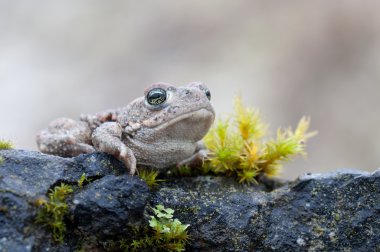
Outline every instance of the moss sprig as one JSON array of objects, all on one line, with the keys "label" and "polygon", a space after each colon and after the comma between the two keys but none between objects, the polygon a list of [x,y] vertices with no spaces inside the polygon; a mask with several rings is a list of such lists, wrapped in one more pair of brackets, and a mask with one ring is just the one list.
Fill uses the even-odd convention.
[{"label": "moss sprig", "polygon": [[159,171],[155,170],[144,169],[140,169],[138,175],[141,179],[145,181],[148,187],[151,189],[157,186],[160,182],[164,182],[165,180],[157,178],[159,174]]},{"label": "moss sprig", "polygon": [[310,118],[302,117],[294,131],[290,127],[286,129],[278,129],[276,138],[268,138],[268,125],[262,121],[259,111],[251,108],[245,107],[240,98],[236,98],[234,107],[235,111],[234,115],[230,116],[225,120],[219,120],[212,128],[204,139],[206,147],[210,150],[209,156],[204,165],[211,173],[236,177],[240,183],[256,183],[256,179],[260,174],[264,174],[268,176],[274,176],[278,175],[283,163],[298,155],[306,156],[306,141],[317,133],[315,132],[308,132],[310,124]]},{"label": "moss sprig", "polygon": [[68,206],[65,200],[73,191],[72,187],[63,183],[60,184],[62,185],[54,187],[54,189],[50,190],[49,199],[47,200],[41,198],[36,200],[36,205],[40,207],[36,217],[36,223],[42,224],[51,230],[53,234],[53,238],[55,242],[62,243],[64,239],[64,237],[66,230],[66,225],[64,221],[65,216],[68,212]]},{"label": "moss sprig", "polygon": [[6,150],[13,149],[13,145],[12,142],[11,142],[7,140],[0,140],[0,150]]},{"label": "moss sprig", "polygon": [[91,180],[93,179],[87,178],[86,173],[82,173],[82,174],[78,181],[77,182],[77,183],[79,187],[79,188],[83,188],[84,185],[89,183],[93,181]]}]

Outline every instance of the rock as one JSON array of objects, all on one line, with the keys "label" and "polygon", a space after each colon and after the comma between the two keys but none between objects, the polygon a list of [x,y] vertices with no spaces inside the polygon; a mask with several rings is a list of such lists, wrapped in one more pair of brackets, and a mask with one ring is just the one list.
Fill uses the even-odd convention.
[{"label": "rock", "polygon": [[73,210],[74,222],[79,231],[84,232],[88,235],[96,234],[97,238],[104,240],[121,235],[126,235],[128,231],[128,225],[136,225],[140,224],[143,218],[143,212],[148,200],[149,192],[147,186],[136,177],[132,177],[128,175],[117,176],[113,175],[108,175],[90,184],[74,196],[72,201],[74,205]]},{"label": "rock", "polygon": [[[106,234],[121,235],[124,230],[122,226],[136,225],[142,218],[144,208],[148,201],[149,193],[146,184],[139,178],[128,175],[122,163],[103,153],[96,153],[89,155],[84,155],[74,158],[63,158],[30,151],[7,150],[0,153],[4,160],[0,166],[0,251],[29,251],[54,250],[71,251],[81,245],[78,240],[84,237],[75,234],[91,234],[96,239]],[[64,244],[57,244],[46,237],[51,237],[51,232],[35,222],[35,218],[38,210],[34,203],[38,198],[46,196],[50,190],[63,182],[73,186],[75,190],[73,195],[67,199],[70,210],[69,217],[65,220],[68,231],[67,239]],[[84,172],[92,182],[82,188],[76,185]]]},{"label": "rock", "polygon": [[203,177],[196,178],[191,181],[173,183],[170,187],[161,188],[152,199],[152,205],[162,202],[167,206],[176,210],[176,217],[186,223],[190,223],[189,233],[192,239],[188,250],[225,251],[340,251],[345,249],[349,251],[380,251],[380,170],[372,174],[364,172],[356,172],[335,173],[304,176],[290,184],[269,193],[257,191],[239,186],[234,188],[228,184],[224,188],[224,179]]},{"label": "rock", "polygon": [[[0,251],[71,251],[82,248],[93,251],[104,251],[107,245],[124,237],[132,235],[133,228],[146,225],[152,207],[160,203],[175,210],[174,217],[186,224],[190,224],[189,231],[191,239],[187,249],[193,251],[380,251],[380,170],[373,173],[354,171],[345,171],[323,174],[310,174],[288,183],[261,178],[262,183],[258,186],[239,185],[233,178],[217,177],[188,177],[169,179],[154,190],[148,190],[147,186],[137,177],[128,175],[122,164],[109,155],[97,153],[71,158],[62,158],[29,151],[8,150],[0,152],[5,161],[0,166]],[[37,198],[48,195],[49,190],[62,182],[72,185],[75,191],[67,200],[69,207],[69,213],[66,219],[67,233],[63,244],[57,244],[52,240],[50,231],[35,222],[37,208],[34,203]],[[84,172],[92,181],[80,188],[76,183]]]}]

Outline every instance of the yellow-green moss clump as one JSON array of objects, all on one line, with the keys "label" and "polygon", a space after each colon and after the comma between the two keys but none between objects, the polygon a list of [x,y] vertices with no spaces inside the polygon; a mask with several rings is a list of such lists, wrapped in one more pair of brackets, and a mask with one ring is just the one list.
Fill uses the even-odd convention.
[{"label": "yellow-green moss clump", "polygon": [[165,181],[166,180],[158,179],[157,178],[158,174],[159,176],[159,171],[156,170],[140,169],[138,175],[141,179],[145,181],[148,187],[151,189],[155,187],[161,182]]},{"label": "yellow-green moss clump", "polygon": [[125,251],[184,251],[189,238],[187,231],[189,225],[183,224],[177,219],[173,219],[174,209],[166,208],[162,205],[158,205],[153,209],[154,215],[150,216],[149,224],[150,228],[143,238],[136,240],[131,241],[126,239],[121,242],[121,248]]},{"label": "yellow-green moss clump", "polygon": [[294,131],[290,128],[277,130],[277,134],[275,138],[267,138],[267,130],[268,126],[263,122],[258,111],[251,108],[244,107],[239,97],[235,99],[235,111],[234,115],[225,120],[219,120],[206,136],[204,140],[206,146],[210,151],[208,159],[206,160],[202,169],[210,173],[237,177],[238,181],[242,183],[249,183],[256,182],[255,178],[261,174],[272,176],[278,175],[280,169],[283,163],[298,155],[306,156],[305,147],[306,140],[316,134],[316,132],[308,132],[310,122],[309,118],[303,117]]},{"label": "yellow-green moss clump", "polygon": [[6,150],[11,149],[13,148],[13,144],[9,141],[5,140],[0,140],[0,150]]},{"label": "yellow-green moss clump", "polygon": [[48,200],[42,199],[38,199],[35,204],[40,207],[36,219],[36,223],[40,223],[48,228],[52,231],[54,241],[62,244],[66,230],[66,226],[64,220],[65,216],[68,212],[68,206],[66,202],[67,196],[73,192],[72,187],[61,182],[61,185],[56,187],[50,191]]},{"label": "yellow-green moss clump", "polygon": [[[13,148],[13,144],[9,141],[5,140],[0,140],[0,150],[8,150]],[[0,166],[4,161],[4,159],[1,155],[0,158]]]}]

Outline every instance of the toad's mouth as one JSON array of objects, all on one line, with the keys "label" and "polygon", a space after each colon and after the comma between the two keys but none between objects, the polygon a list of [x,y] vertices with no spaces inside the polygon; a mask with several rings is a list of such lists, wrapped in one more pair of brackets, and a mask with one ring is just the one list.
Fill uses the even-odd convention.
[{"label": "toad's mouth", "polygon": [[189,112],[181,115],[177,117],[171,119],[156,126],[151,127],[149,128],[154,128],[155,132],[160,132],[170,138],[183,139],[189,139],[197,141],[201,140],[208,131],[212,124],[214,120],[214,112],[210,110],[205,108],[201,108],[201,109]]}]

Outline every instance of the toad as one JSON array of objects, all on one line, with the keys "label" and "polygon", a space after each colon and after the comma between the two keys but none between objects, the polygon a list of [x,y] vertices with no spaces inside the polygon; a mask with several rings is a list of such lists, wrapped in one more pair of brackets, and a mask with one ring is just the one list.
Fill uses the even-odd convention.
[{"label": "toad", "polygon": [[87,114],[81,115],[79,120],[74,120],[67,118],[60,118],[51,122],[48,127],[37,134],[37,145],[41,152],[64,157],[72,157],[82,154],[91,153],[97,151],[108,153],[123,162],[131,174],[135,173],[137,164],[158,169],[162,169],[176,165],[190,164],[206,157],[206,151],[201,141],[214,121],[215,114],[210,101],[211,95],[207,87],[201,83],[194,82],[182,87],[177,87],[164,83],[153,84],[144,90],[144,96],[136,99],[126,106],[121,108],[109,110],[94,114]]}]

